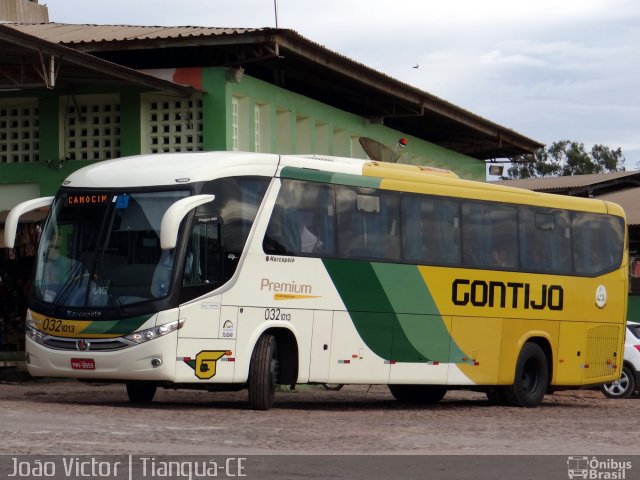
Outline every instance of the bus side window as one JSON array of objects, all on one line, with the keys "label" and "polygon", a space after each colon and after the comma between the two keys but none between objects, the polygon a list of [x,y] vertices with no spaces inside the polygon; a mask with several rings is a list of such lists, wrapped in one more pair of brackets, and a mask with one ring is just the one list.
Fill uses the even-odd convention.
[{"label": "bus side window", "polygon": [[[206,222],[206,230],[199,234],[202,243],[198,251],[192,244],[192,252],[199,260],[199,270],[210,272],[199,278],[202,274],[196,269],[189,270],[189,265],[185,264],[185,277],[193,281],[200,281],[215,287],[228,280],[234,275],[258,211],[270,182],[270,178],[255,176],[243,176],[217,179],[206,183],[201,193],[215,195],[215,200],[197,208],[196,217]],[[185,261],[189,262],[188,253]]]},{"label": "bus side window", "polygon": [[352,187],[337,185],[336,190],[336,202],[337,208],[339,253],[342,258],[399,261],[401,247],[399,218],[400,220],[399,194],[395,192],[359,187]]},{"label": "bus side window", "polygon": [[462,202],[463,246],[463,260],[465,265],[474,267],[504,269],[512,269],[517,267],[517,211],[516,207],[503,204],[484,202],[469,202]]},{"label": "bus side window", "polygon": [[576,273],[589,276],[601,274],[618,268],[622,260],[622,249],[624,234],[624,227],[620,219],[600,214],[590,213],[576,213],[573,218],[572,227],[574,268]]},{"label": "bus side window", "polygon": [[523,269],[534,272],[557,273],[571,273],[571,249],[570,218],[568,212],[560,210],[552,210],[529,207],[520,207],[519,214],[519,228],[520,258]]},{"label": "bus side window", "polygon": [[404,260],[410,263],[444,265],[454,265],[460,263],[460,249],[459,204],[456,200],[413,195],[404,195],[401,205],[403,225],[403,250]]},{"label": "bus side window", "polygon": [[334,197],[333,186],[319,183],[284,179],[263,241],[263,248],[266,253],[281,255],[328,256],[333,255],[335,249],[334,230]]}]

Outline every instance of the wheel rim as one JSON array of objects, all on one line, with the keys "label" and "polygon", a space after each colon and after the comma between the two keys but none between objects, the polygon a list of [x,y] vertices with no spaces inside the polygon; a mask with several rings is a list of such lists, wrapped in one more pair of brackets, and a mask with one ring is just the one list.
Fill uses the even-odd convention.
[{"label": "wheel rim", "polygon": [[525,393],[530,393],[536,390],[540,382],[539,366],[534,360],[530,360],[525,363],[522,374],[522,388]]},{"label": "wheel rim", "polygon": [[621,396],[626,392],[629,387],[629,379],[625,371],[623,370],[621,377],[618,381],[613,382],[609,384],[605,384],[604,388],[610,395],[615,396]]}]

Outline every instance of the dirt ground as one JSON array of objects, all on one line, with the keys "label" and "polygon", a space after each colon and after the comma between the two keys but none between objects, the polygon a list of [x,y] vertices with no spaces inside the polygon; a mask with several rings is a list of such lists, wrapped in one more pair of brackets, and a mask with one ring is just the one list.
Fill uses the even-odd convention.
[{"label": "dirt ground", "polygon": [[166,455],[213,454],[225,455],[280,454],[398,454],[603,455],[636,455],[640,444],[640,399],[610,400],[597,391],[566,391],[547,396],[541,407],[532,409],[491,406],[483,394],[463,391],[449,392],[440,404],[426,407],[401,404],[393,399],[383,386],[346,386],[336,393],[317,387],[277,392],[275,408],[267,412],[247,409],[246,392],[217,393],[183,390],[159,390],[153,403],[145,407],[130,405],[123,384],[92,384],[69,381],[0,384],[0,453],[11,454]]}]

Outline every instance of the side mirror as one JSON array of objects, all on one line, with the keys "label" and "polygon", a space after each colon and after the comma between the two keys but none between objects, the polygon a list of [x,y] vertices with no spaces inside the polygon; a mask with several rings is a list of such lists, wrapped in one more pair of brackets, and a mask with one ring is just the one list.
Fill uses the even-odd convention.
[{"label": "side mirror", "polygon": [[46,206],[50,206],[53,202],[54,196],[43,197],[26,201],[19,204],[12,208],[5,221],[4,237],[5,248],[14,248],[16,234],[20,216],[27,212]]},{"label": "side mirror", "polygon": [[175,248],[177,243],[177,237],[180,224],[183,219],[190,211],[199,206],[214,200],[215,195],[197,195],[184,198],[173,203],[166,211],[162,218],[160,232],[160,243],[163,250]]}]

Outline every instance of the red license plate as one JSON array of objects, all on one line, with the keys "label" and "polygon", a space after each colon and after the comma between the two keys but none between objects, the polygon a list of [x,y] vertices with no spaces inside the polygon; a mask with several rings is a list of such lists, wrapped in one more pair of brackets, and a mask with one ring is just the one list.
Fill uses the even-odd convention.
[{"label": "red license plate", "polygon": [[89,359],[71,358],[71,368],[75,370],[95,370],[95,363],[94,359]]}]

